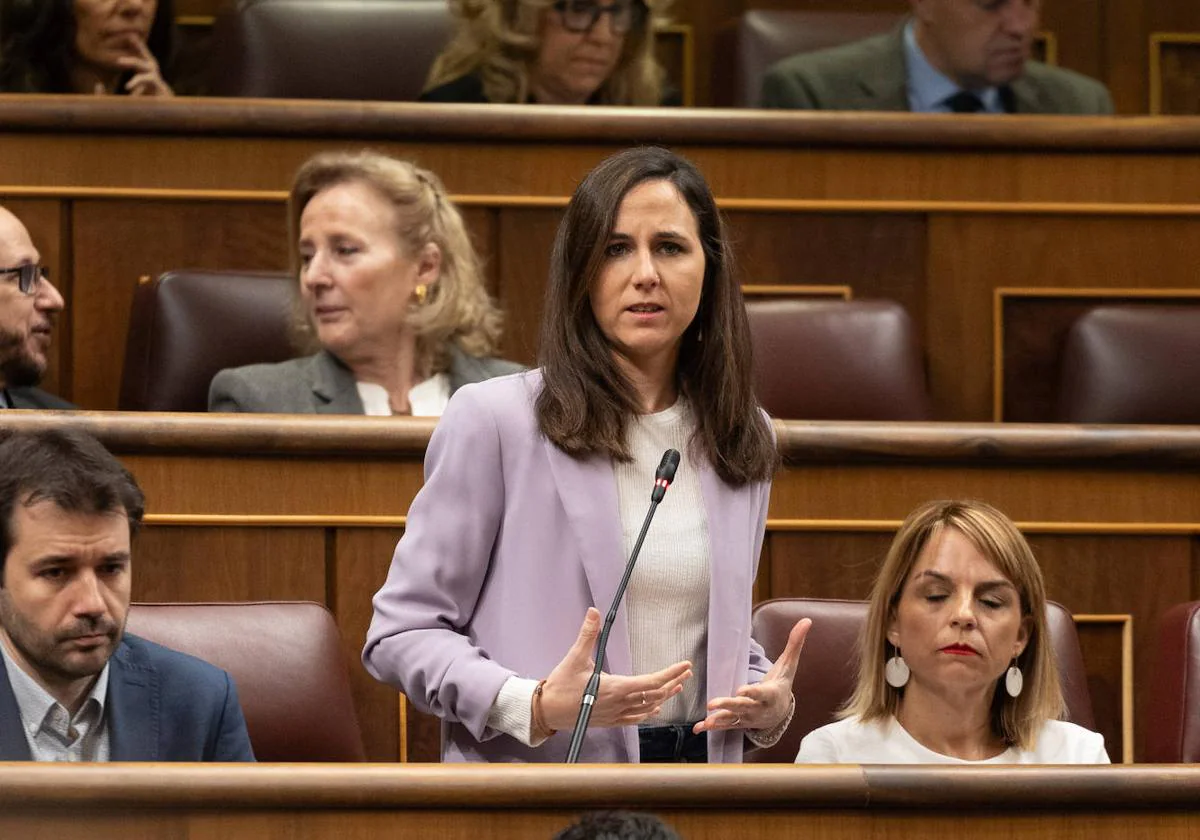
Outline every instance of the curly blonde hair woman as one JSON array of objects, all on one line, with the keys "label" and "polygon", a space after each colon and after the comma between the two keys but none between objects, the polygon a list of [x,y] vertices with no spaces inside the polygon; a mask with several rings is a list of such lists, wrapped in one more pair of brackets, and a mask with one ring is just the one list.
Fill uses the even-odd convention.
[{"label": "curly blonde hair woman", "polygon": [[592,104],[647,106],[680,104],[678,94],[665,88],[663,71],[655,59],[653,31],[670,0],[612,0],[606,4],[593,0],[450,0],[459,25],[454,38],[433,64],[422,100],[436,102]]},{"label": "curly blonde hair woman", "polygon": [[288,224],[297,289],[299,344],[314,355],[277,364],[260,364],[222,371],[213,379],[209,399],[210,411],[440,416],[452,393],[461,385],[521,370],[519,365],[493,358],[500,332],[500,317],[483,284],[481,266],[458,209],[452,204],[437,176],[408,162],[371,152],[319,154],[302,165],[295,178],[288,202]]}]

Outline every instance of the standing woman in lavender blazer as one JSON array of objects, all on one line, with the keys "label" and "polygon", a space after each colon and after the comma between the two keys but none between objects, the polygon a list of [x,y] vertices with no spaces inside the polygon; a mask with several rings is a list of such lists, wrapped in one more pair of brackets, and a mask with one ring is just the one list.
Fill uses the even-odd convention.
[{"label": "standing woman in lavender blazer", "polygon": [[766,746],[783,734],[794,705],[790,687],[808,622],[798,623],[780,660],[772,666],[750,634],[751,598],[777,455],[769,422],[753,396],[748,325],[721,218],[704,177],[691,163],[663,148],[636,148],[611,156],[590,173],[575,191],[556,234],[545,305],[538,370],[462,387],[456,392],[429,442],[424,486],[413,502],[386,581],[377,594],[363,657],[367,670],[443,720],[443,760],[561,762],[588,677],[602,609],[608,610],[648,505],[656,466],[667,447],[683,453],[675,482],[657,511],[609,640],[604,671],[581,761],[741,761],[744,740]]}]

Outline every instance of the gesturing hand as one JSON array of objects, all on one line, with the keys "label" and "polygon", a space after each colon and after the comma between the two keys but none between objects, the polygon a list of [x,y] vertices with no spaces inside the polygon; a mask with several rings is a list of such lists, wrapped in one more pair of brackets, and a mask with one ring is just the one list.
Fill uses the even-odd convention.
[{"label": "gesturing hand", "polygon": [[[603,674],[590,719],[590,726],[606,727],[638,724],[656,712],[665,701],[682,690],[682,683],[692,676],[691,663],[683,661],[651,674],[630,676]],[[570,730],[575,724],[582,695],[595,665],[592,655],[601,626],[599,610],[589,607],[578,636],[571,648],[546,679],[542,693],[541,709],[545,724],[554,730]]]},{"label": "gesturing hand", "polygon": [[741,686],[732,697],[714,698],[708,702],[706,718],[695,725],[693,731],[698,734],[705,731],[723,729],[769,729],[781,723],[789,712],[793,680],[800,654],[812,623],[811,619],[805,618],[796,623],[790,632],[786,647],[761,682]]},{"label": "gesturing hand", "polygon": [[125,40],[132,54],[117,58],[117,64],[124,70],[135,73],[125,85],[125,89],[131,96],[174,96],[173,91],[163,78],[158,62],[147,46],[144,40],[136,35],[130,34]]}]

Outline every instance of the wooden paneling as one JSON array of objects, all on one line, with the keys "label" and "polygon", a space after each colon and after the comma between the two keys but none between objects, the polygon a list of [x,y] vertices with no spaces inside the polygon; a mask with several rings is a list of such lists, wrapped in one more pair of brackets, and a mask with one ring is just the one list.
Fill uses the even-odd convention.
[{"label": "wooden paneling", "polygon": [[740,836],[844,840],[848,838],[1000,838],[1174,839],[1195,837],[1195,790],[1200,781],[1197,768],[959,768],[871,766],[578,766],[510,765],[435,767],[228,765],[22,766],[0,765],[0,835],[38,840],[138,840],[167,837],[200,840],[374,840],[379,837],[511,840],[549,837],[588,811],[621,808],[654,813],[690,840]]},{"label": "wooden paneling", "polygon": [[[1132,685],[1136,683],[1132,669],[1125,668],[1127,630],[1132,622],[1128,616],[1086,618],[1077,624],[1081,650],[1088,671],[1087,678],[1089,694],[1093,705],[1097,730],[1104,736],[1106,749],[1113,764],[1121,762],[1128,747],[1132,756],[1132,744],[1126,741],[1124,729],[1120,724],[1126,716],[1125,702],[1126,684]],[[1132,720],[1132,709],[1128,713]]]},{"label": "wooden paneling", "polygon": [[[1148,618],[1160,616],[1168,607],[1182,600],[1179,594],[1190,591],[1192,555],[1191,539],[1187,536],[1070,536],[1035,534],[1029,538],[1046,576],[1048,596],[1065,604],[1075,613],[1112,613],[1133,615],[1134,662],[1135,755],[1137,746],[1145,737],[1145,728],[1150,722],[1136,716],[1136,710],[1148,708],[1153,683],[1149,677],[1154,659],[1156,623]],[[1098,716],[1102,705],[1120,705],[1119,694],[1114,698],[1114,685],[1108,684],[1098,696],[1109,699],[1097,707]],[[1089,667],[1089,680],[1098,684],[1112,679],[1112,673],[1102,678]],[[1146,586],[1147,569],[1152,569],[1153,586]],[[1110,746],[1110,753],[1116,761],[1119,753]]]},{"label": "wooden paneling", "polygon": [[994,345],[999,365],[996,375],[999,385],[994,402],[994,419],[1019,422],[1053,422],[1056,417],[1061,358],[1070,329],[1078,318],[1093,307],[1106,304],[1143,305],[1200,306],[1200,291],[1192,289],[1129,291],[1094,289],[998,289],[996,293],[996,340]]},{"label": "wooden paneling", "polygon": [[[401,759],[400,744],[405,739],[409,761],[429,749],[415,751],[412,739],[401,736],[399,706],[402,701],[396,690],[373,679],[361,665],[361,652],[372,616],[371,599],[385,579],[393,550],[403,532],[401,528],[339,529],[335,533],[328,562],[333,591],[330,605],[342,633],[346,660],[350,664],[351,686],[362,730],[373,734],[366,742],[367,756],[370,761],[395,761]],[[439,745],[435,739],[432,756],[437,757]]]},{"label": "wooden paneling", "polygon": [[[371,599],[384,582],[396,543],[404,532],[401,528],[355,528],[337,528],[328,561],[332,592],[330,607],[338,620],[347,661],[350,665],[351,685],[362,731],[372,733],[366,744],[368,761],[438,761],[440,757],[440,723],[433,717],[420,713],[407,704],[394,688],[381,684],[369,675],[361,665],[361,653],[372,615]],[[402,704],[405,732],[400,730]]]},{"label": "wooden paneling", "polygon": [[506,357],[528,364],[535,364],[544,292],[550,264],[550,251],[562,211],[557,209],[522,209],[512,208],[501,213],[499,227],[500,256],[498,260],[501,296],[506,315],[504,348]]},{"label": "wooden paneling", "polygon": [[1151,36],[1150,51],[1150,110],[1151,114],[1192,115],[1200,114],[1200,33],[1155,33]]},{"label": "wooden paneling", "polygon": [[483,264],[485,280],[490,294],[494,297],[499,296],[499,269],[496,257],[501,253],[498,226],[498,214],[494,209],[481,206],[463,206],[460,210],[473,245]]},{"label": "wooden paneling", "polygon": [[[1028,304],[1037,310],[1027,314],[1022,304],[1008,300],[1001,312],[1011,312],[998,361],[993,340],[996,289],[1019,285],[1030,288],[1094,289],[1100,303],[1105,285],[1117,290],[1113,299],[1135,297],[1147,289],[1176,286],[1184,296],[1194,282],[1191,267],[1200,257],[1191,214],[1159,216],[1114,211],[1103,214],[1052,213],[938,212],[892,212],[829,212],[821,202],[784,204],[737,199],[726,212],[744,282],[756,285],[838,284],[849,287],[854,298],[888,298],[904,304],[922,333],[929,360],[931,385],[940,419],[979,420],[996,418],[994,368],[1010,371],[1016,388],[1001,387],[1010,403],[1002,418],[1021,421],[1050,420],[1061,335],[1083,300],[1070,311],[1046,301]],[[61,248],[75,255],[69,312],[60,325],[58,343],[64,357],[76,344],[89,350],[76,358],[66,394],[85,407],[107,410],[116,406],[131,293],[138,277],[180,267],[277,269],[287,265],[281,202],[265,198],[260,202],[121,199],[61,202],[74,236]],[[503,356],[534,364],[549,254],[562,209],[514,204],[502,198],[467,197],[463,215],[482,254],[489,288],[507,312]],[[62,227],[47,224],[53,213],[29,214],[43,238]],[[54,208],[56,203],[42,200],[28,206]]]},{"label": "wooden paneling", "polygon": [[[926,347],[929,353],[931,386],[940,417],[980,420],[993,418],[993,329],[994,289],[1006,287],[1111,288],[1129,290],[1194,286],[1190,265],[1200,257],[1200,243],[1194,235],[1195,221],[1191,216],[1037,214],[1032,216],[983,214],[935,215],[930,220]],[[1022,384],[1038,391],[1021,404],[1044,406],[1052,401],[1053,387],[1046,379],[1057,376],[1057,367],[1044,367],[1042,377]],[[1046,413],[1030,414],[1023,411],[1003,416],[1013,420],[1048,420]],[[1023,336],[1029,343],[1054,340],[1035,329],[1035,337]]]},{"label": "wooden paneling", "polygon": [[138,277],[172,268],[279,269],[287,264],[283,202],[293,171],[310,153],[371,144],[437,170],[464,208],[467,223],[485,256],[488,282],[509,315],[503,354],[520,361],[534,362],[550,245],[562,208],[582,175],[610,152],[647,139],[674,146],[694,159],[712,182],[742,256],[743,278],[753,284],[849,285],[855,298],[883,297],[901,301],[923,332],[936,411],[941,420],[984,420],[993,417],[993,293],[995,288],[1190,288],[1200,256],[1195,185],[1200,182],[1199,132],[1189,120],[1124,121],[1014,118],[967,131],[962,120],[900,116],[678,112],[672,114],[522,107],[446,111],[409,105],[232,101],[163,102],[145,110],[124,102],[22,98],[19,110],[0,97],[0,160],[22,160],[23,166],[0,168],[0,200],[23,202],[40,237],[58,240],[58,274],[69,277],[70,310],[59,331],[60,360],[72,373],[57,380],[62,392],[87,409],[115,407],[130,296]]},{"label": "wooden paneling", "polygon": [[231,268],[277,270],[287,267],[284,215],[278,206],[256,202],[195,202],[78,200],[72,206],[73,244],[75,285],[70,316],[73,340],[81,350],[74,355],[71,393],[79,405],[101,408],[115,408],[132,295],[140,276],[154,276],[174,268]]},{"label": "wooden paneling", "polygon": [[781,528],[771,530],[768,541],[772,557],[769,580],[764,588],[770,597],[815,597],[862,600],[869,596],[870,586],[891,542],[891,533],[849,533],[843,530],[828,532],[790,532]]},{"label": "wooden paneling", "polygon": [[835,284],[852,286],[856,298],[886,298],[898,301],[919,319],[924,297],[926,220],[921,214],[825,214],[736,209],[725,213],[744,284],[812,285]]},{"label": "wooden paneling", "polygon": [[[1148,706],[1157,619],[1171,604],[1200,597],[1200,471],[1200,430],[1131,427],[1125,430],[993,425],[782,423],[776,429],[788,465],[774,480],[764,555],[754,593],[757,599],[792,596],[864,598],[899,520],[930,498],[979,498],[1005,509],[1026,531],[1044,570],[1048,595],[1078,614],[1132,616],[1133,712]],[[311,599],[327,604],[338,620],[365,742],[372,758],[389,762],[401,756],[400,708],[395,690],[376,684],[361,666],[358,655],[371,617],[371,598],[384,578],[410,502],[421,484],[421,457],[433,422],[410,419],[118,414],[43,415],[14,412],[0,415],[0,429],[68,426],[95,432],[132,469],[148,496],[148,525],[135,544],[135,598],[148,600]],[[1113,629],[1104,623],[1080,630],[1101,731],[1108,735],[1115,760],[1124,747],[1125,685],[1130,673]],[[403,738],[409,760],[430,760],[437,755],[437,724],[408,708]],[[1137,719],[1134,756],[1147,722]]]},{"label": "wooden paneling", "polygon": [[304,600],[326,603],[326,562],[324,533],[318,528],[169,527],[150,525],[137,537],[133,597],[137,601],[223,601]]}]

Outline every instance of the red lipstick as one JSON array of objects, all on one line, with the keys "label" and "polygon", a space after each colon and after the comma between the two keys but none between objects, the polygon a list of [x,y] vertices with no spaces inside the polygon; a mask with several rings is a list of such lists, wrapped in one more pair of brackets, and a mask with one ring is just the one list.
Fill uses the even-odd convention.
[{"label": "red lipstick", "polygon": [[978,655],[978,651],[966,644],[953,644],[942,648],[941,652],[954,655]]}]

